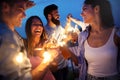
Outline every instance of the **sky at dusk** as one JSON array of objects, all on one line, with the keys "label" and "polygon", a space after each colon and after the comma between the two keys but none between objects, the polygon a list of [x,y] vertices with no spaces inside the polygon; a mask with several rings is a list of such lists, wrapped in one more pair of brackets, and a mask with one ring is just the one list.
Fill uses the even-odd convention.
[{"label": "sky at dusk", "polygon": [[[26,37],[25,32],[25,23],[27,19],[31,16],[35,15],[39,16],[42,20],[44,24],[45,26],[46,24],[46,20],[43,14],[43,10],[45,6],[52,4],[56,4],[58,6],[58,10],[60,15],[60,19],[62,26],[64,26],[66,22],[66,17],[70,12],[73,16],[73,17],[78,19],[82,21],[82,17],[80,16],[81,10],[83,3],[84,0],[35,0],[33,1],[37,4],[35,6],[31,8],[26,11],[26,17],[23,21],[22,26],[20,28],[16,28],[16,29],[20,34],[21,36],[25,38]],[[113,13],[113,16],[115,21],[115,25],[120,27],[120,10],[119,6],[120,4],[120,0],[109,0],[111,4]]]}]

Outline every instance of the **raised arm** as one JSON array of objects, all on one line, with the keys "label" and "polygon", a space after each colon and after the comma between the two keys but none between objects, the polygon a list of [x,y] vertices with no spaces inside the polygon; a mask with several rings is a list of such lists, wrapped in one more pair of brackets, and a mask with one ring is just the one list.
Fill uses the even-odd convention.
[{"label": "raised arm", "polygon": [[67,17],[67,21],[69,25],[71,21],[75,23],[80,26],[81,26],[82,30],[85,30],[86,26],[87,26],[89,25],[75,18],[74,19],[70,13]]}]

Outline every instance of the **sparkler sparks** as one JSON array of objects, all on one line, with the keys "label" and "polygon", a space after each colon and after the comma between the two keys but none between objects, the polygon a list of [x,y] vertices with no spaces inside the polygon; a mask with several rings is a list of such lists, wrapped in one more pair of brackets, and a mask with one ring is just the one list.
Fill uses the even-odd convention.
[{"label": "sparkler sparks", "polygon": [[46,63],[50,61],[51,57],[50,53],[46,51],[43,53],[44,60],[43,58],[43,63]]},{"label": "sparkler sparks", "polygon": [[[48,48],[53,48],[61,46],[64,46],[68,40],[70,40],[68,37],[68,33],[71,32],[76,32],[78,35],[80,31],[79,30],[77,25],[74,26],[76,27],[73,27],[69,25],[69,26],[66,30],[62,28],[57,29],[60,30],[60,33],[57,33],[57,31],[54,31],[52,35],[51,34],[51,38],[50,36],[46,45],[47,47]],[[61,27],[60,25],[59,27]],[[58,30],[58,32],[59,32],[59,31]],[[65,31],[66,31],[66,32],[65,33]]]}]

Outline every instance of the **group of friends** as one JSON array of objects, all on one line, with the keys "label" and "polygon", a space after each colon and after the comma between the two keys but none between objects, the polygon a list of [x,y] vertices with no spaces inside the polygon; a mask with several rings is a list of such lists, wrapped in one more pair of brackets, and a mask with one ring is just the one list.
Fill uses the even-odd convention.
[{"label": "group of friends", "polygon": [[[44,15],[48,23],[44,26],[42,21],[40,17],[35,15],[32,16],[27,19],[25,26],[26,38],[22,38],[19,34],[15,29],[15,27],[20,27],[22,23],[22,19],[26,17],[25,11],[35,5],[36,4],[32,1],[28,0],[1,0],[0,3],[0,14],[1,12],[0,19],[0,80],[120,80],[120,60],[119,56],[120,52],[120,28],[115,26],[110,3],[108,0],[84,0],[84,3],[83,3],[81,15],[83,19],[83,22],[76,19],[71,16],[73,15],[68,15],[67,18],[67,23],[65,27],[62,27],[59,19],[60,15],[58,11],[58,6],[54,4],[47,5],[44,9]],[[78,33],[74,32],[68,32],[67,30],[70,26],[71,22],[73,22],[77,24],[82,27],[82,31]],[[50,56],[50,59],[45,61],[44,54],[45,52],[49,52]],[[58,39],[61,41],[65,41],[67,45],[68,46],[65,45],[61,46],[57,44]],[[68,38],[61,39],[63,36],[62,32],[64,31],[64,33],[70,36],[70,38],[66,37]],[[71,74],[69,70],[70,66],[72,69],[72,74]],[[54,32],[54,37],[53,35]]]}]

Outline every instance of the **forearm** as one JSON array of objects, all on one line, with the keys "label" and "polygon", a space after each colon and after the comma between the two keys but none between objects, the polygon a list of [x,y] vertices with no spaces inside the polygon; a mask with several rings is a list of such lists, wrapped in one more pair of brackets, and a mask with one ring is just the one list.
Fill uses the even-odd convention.
[{"label": "forearm", "polygon": [[77,25],[81,26],[85,25],[85,23],[81,21],[71,17],[72,18],[70,18],[72,22],[76,23]]},{"label": "forearm", "polygon": [[44,77],[47,71],[48,64],[42,63],[41,64],[31,71],[32,75],[32,80],[42,80]]},{"label": "forearm", "polygon": [[68,47],[65,46],[60,48],[62,52],[62,54],[66,54],[66,58],[71,58],[77,66],[78,62],[78,60],[76,55],[69,50]]},{"label": "forearm", "polygon": [[54,72],[58,70],[58,63],[55,61],[51,63],[50,68],[51,71]]},{"label": "forearm", "polygon": [[81,26],[82,30],[85,30],[86,26],[87,26],[89,25],[81,21],[74,18],[70,17],[71,21],[77,24],[77,25]]}]

